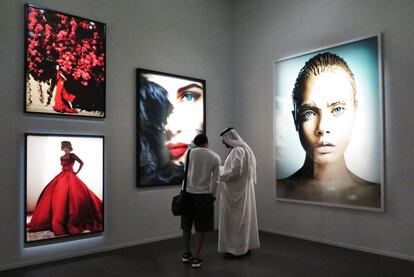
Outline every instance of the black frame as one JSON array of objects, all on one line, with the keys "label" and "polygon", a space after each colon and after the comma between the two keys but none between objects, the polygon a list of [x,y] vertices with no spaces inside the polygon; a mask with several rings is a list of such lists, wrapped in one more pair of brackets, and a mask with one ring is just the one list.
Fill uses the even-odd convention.
[{"label": "black frame", "polygon": [[[67,13],[58,11],[51,9],[46,8],[31,4],[26,3],[24,6],[24,51],[23,55],[24,59],[24,70],[23,79],[24,89],[23,106],[23,110],[25,113],[36,114],[42,114],[63,116],[79,118],[91,118],[104,119],[106,116],[106,66],[107,65],[106,58],[106,24],[101,22]],[[69,17],[78,18],[76,19],[91,21],[97,24],[102,25],[102,29],[103,37],[101,38],[103,43],[104,63],[104,68],[103,73],[104,79],[102,87],[103,87],[103,94],[102,98],[103,104],[103,116],[84,115],[76,114],[54,112],[28,111],[26,103],[27,99],[27,81],[28,71],[27,56],[28,44],[27,40],[28,26],[28,11],[30,7],[43,10],[47,12],[58,13]]]},{"label": "black frame", "polygon": [[136,70],[136,86],[137,102],[136,116],[137,120],[136,129],[137,146],[136,150],[137,164],[137,178],[136,185],[138,188],[141,187],[169,186],[174,185],[181,185],[181,182],[177,183],[161,184],[158,183],[149,185],[141,185],[140,182],[141,177],[140,176],[140,148],[139,141],[140,133],[139,129],[140,127],[140,121],[139,112],[140,102],[139,91],[141,87],[140,80],[140,76],[146,74],[151,74],[164,76],[187,80],[202,83],[203,87],[203,133],[206,134],[206,94],[207,89],[206,84],[206,80],[197,78],[180,75],[158,71],[148,69],[138,68]]},{"label": "black frame", "polygon": [[[105,137],[102,135],[66,134],[45,133],[25,133],[24,173],[24,199],[23,222],[24,244],[32,244],[41,243],[47,241],[54,241],[59,242],[69,240],[76,239],[80,237],[91,237],[95,236],[104,232],[105,228]],[[27,196],[27,138],[30,136],[53,137],[62,137],[95,138],[102,138],[102,153],[103,157],[102,162],[102,175],[103,173],[102,180],[102,230],[97,232],[83,233],[76,235],[62,236],[51,238],[35,240],[36,241],[28,241],[27,238],[26,224]]]}]

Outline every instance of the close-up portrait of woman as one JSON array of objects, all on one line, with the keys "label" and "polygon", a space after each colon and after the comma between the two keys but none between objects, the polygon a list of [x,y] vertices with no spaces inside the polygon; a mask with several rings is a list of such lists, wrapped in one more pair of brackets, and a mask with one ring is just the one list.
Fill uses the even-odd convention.
[{"label": "close-up portrait of woman", "polygon": [[[378,52],[376,39],[370,39],[333,48],[303,56],[294,66],[302,65],[289,85],[291,89],[283,95],[281,86],[276,85],[276,172],[277,176],[276,195],[278,199],[318,203],[348,207],[361,207],[378,209],[382,207],[381,167],[380,102],[380,91],[378,87]],[[293,70],[292,64],[276,65],[276,77],[288,74],[282,70]],[[350,66],[354,61],[356,66]]]},{"label": "close-up portrait of woman", "polygon": [[184,171],[185,154],[195,136],[204,132],[205,128],[205,122],[204,117],[205,81],[191,78],[151,71],[139,70],[139,101],[140,113],[139,117],[140,157],[140,186],[179,184],[183,181]]}]

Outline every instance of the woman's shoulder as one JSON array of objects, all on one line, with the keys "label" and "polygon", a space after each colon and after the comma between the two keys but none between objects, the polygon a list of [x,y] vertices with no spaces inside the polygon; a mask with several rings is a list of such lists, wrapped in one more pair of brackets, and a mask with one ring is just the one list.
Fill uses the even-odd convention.
[{"label": "woman's shoulder", "polygon": [[381,186],[380,187],[380,183],[373,182],[363,179],[360,177],[356,175],[351,172],[351,177],[355,183],[357,187],[369,190],[379,190]]},{"label": "woman's shoulder", "polygon": [[308,185],[309,180],[303,173],[301,169],[300,169],[296,171],[296,172],[289,176],[285,178],[277,179],[277,186],[280,188],[284,188],[297,189],[301,187],[306,186],[307,183]]},{"label": "woman's shoulder", "polygon": [[353,174],[352,173],[352,177],[356,185],[352,188],[352,192],[360,198],[370,202],[376,201],[377,203],[380,199],[381,191],[381,184],[379,183],[371,182],[363,179]]},{"label": "woman's shoulder", "polygon": [[305,177],[302,171],[302,169],[300,169],[298,170],[289,176],[284,178],[277,179],[277,182],[284,183],[297,183],[299,181],[303,180]]},{"label": "woman's shoulder", "polygon": [[71,152],[70,154],[69,152],[69,157],[67,159],[72,162],[76,160],[77,159],[77,155]]}]

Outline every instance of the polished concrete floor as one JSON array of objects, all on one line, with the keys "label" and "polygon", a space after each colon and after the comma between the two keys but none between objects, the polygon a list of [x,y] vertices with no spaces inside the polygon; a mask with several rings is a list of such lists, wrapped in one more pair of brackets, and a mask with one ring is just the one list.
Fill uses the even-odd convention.
[{"label": "polished concrete floor", "polygon": [[260,232],[262,248],[253,251],[247,256],[235,259],[226,258],[217,253],[217,233],[211,233],[207,236],[202,255],[204,265],[198,269],[194,269],[189,265],[181,263],[182,241],[178,238],[91,255],[1,272],[0,276],[27,277],[88,277],[100,277],[113,276],[117,277],[142,276],[177,276],[181,277],[194,276],[201,277],[205,276],[214,277],[250,277],[254,276],[309,277],[315,276],[320,277],[349,277],[353,276],[370,277],[381,277],[385,276],[396,277],[407,277],[414,276],[414,262],[396,259],[307,241],[288,237]]}]

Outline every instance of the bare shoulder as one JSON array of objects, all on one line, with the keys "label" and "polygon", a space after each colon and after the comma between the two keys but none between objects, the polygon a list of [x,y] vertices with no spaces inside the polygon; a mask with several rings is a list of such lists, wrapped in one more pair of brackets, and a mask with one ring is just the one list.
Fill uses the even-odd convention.
[{"label": "bare shoulder", "polygon": [[278,179],[277,180],[276,188],[277,190],[277,196],[280,196],[284,198],[291,198],[291,197],[295,198],[297,194],[305,194],[305,191],[308,186],[307,185],[309,181],[302,173],[300,168],[298,171],[286,178]]},{"label": "bare shoulder", "polygon": [[355,185],[353,189],[354,193],[358,195],[363,198],[368,199],[371,197],[377,199],[381,192],[381,187],[380,183],[370,182],[359,177],[354,174],[352,174],[352,179],[354,180],[355,184]]}]

